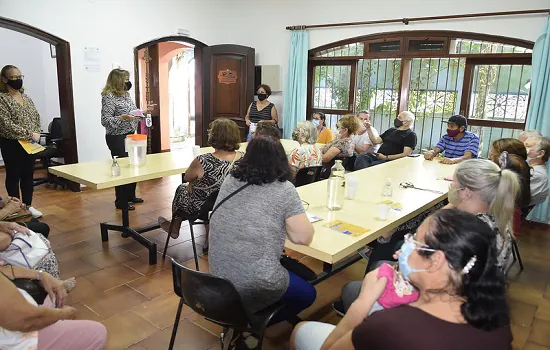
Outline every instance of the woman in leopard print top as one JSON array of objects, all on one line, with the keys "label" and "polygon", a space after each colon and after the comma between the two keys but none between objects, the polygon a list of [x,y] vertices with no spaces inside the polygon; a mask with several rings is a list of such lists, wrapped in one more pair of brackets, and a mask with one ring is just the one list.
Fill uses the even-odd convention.
[{"label": "woman in leopard print top", "polygon": [[33,175],[35,158],[27,153],[20,144],[18,140],[40,142],[40,116],[31,98],[23,93],[23,75],[17,67],[7,64],[0,72],[0,148],[6,171],[5,187],[10,197],[21,198],[24,203],[36,218],[43,214],[31,207],[33,192]]}]

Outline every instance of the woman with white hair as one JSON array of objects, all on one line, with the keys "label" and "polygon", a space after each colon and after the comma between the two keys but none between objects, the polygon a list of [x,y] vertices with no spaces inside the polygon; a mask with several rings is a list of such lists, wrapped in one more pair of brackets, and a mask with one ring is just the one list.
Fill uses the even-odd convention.
[{"label": "woman with white hair", "polygon": [[417,142],[417,136],[412,130],[414,123],[415,117],[413,113],[408,111],[403,111],[394,119],[394,127],[387,130],[379,137],[374,134],[370,123],[365,123],[368,135],[373,145],[382,144],[377,153],[369,154],[363,154],[357,157],[353,169],[358,170],[383,163],[389,161],[405,157],[411,154],[416,146]]},{"label": "woman with white hair", "polygon": [[314,124],[310,121],[300,121],[292,134],[292,138],[300,144],[300,146],[292,151],[289,155],[289,162],[292,169],[296,171],[305,167],[318,166],[322,165],[322,157],[321,150],[315,144],[318,137],[318,131]]}]

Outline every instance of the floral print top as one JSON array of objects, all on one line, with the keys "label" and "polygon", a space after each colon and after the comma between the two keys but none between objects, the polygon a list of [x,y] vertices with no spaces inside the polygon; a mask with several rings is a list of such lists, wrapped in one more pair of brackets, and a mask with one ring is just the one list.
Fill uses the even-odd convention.
[{"label": "floral print top", "polygon": [[31,140],[33,133],[40,133],[41,129],[40,122],[40,116],[31,98],[24,94],[22,94],[23,104],[21,104],[14,99],[9,93],[0,93],[0,137],[15,140]]}]

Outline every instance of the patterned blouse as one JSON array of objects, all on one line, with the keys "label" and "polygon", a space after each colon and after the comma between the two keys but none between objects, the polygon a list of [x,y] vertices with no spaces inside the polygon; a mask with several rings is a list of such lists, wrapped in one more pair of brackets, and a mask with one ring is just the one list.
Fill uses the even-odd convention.
[{"label": "patterned blouse", "polygon": [[352,138],[347,138],[343,139],[337,139],[325,145],[322,151],[322,154],[325,154],[331,147],[335,147],[339,149],[340,153],[335,157],[340,158],[352,157],[354,150],[354,146]]},{"label": "patterned blouse", "polygon": [[131,120],[121,120],[119,116],[128,114],[137,108],[127,91],[123,96],[117,96],[109,93],[102,96],[101,124],[105,127],[107,135],[123,135],[133,133],[137,130],[139,119]]},{"label": "patterned blouse", "polygon": [[299,147],[293,150],[288,157],[289,157],[289,164],[297,169],[301,169],[305,167],[318,166],[322,165],[322,157],[320,149],[316,145],[304,144]]},{"label": "patterned blouse", "polygon": [[21,104],[14,99],[9,93],[0,93],[0,137],[15,140],[30,140],[33,133],[41,133],[40,116],[31,98],[24,94],[22,94],[23,104]]},{"label": "patterned blouse", "polygon": [[[201,206],[205,203],[210,194],[220,189],[225,177],[229,174],[232,161],[222,160],[209,153],[203,155],[199,155],[197,158],[204,170],[204,174],[202,178],[195,180],[188,184],[181,184],[176,190],[172,205],[173,212],[179,210],[189,216],[197,215],[200,211]],[[245,154],[243,152],[237,151],[240,156],[237,156],[238,160]]]}]

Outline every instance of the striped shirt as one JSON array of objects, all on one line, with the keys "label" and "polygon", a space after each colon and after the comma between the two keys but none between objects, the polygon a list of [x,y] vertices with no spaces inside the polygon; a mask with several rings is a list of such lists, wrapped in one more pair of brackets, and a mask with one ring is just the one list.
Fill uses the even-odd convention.
[{"label": "striped shirt", "polygon": [[110,93],[108,93],[102,96],[101,123],[105,128],[107,135],[122,135],[136,132],[139,120],[138,119],[132,120],[121,120],[119,116],[128,114],[137,108],[128,92],[121,96],[116,96]]},{"label": "striped shirt", "polygon": [[255,100],[251,105],[249,117],[251,122],[253,123],[257,123],[261,120],[272,120],[271,111],[275,104],[271,103],[260,110],[257,109],[257,103]]},{"label": "striped shirt", "polygon": [[440,149],[444,154],[446,158],[458,158],[463,156],[466,152],[470,152],[473,154],[473,158],[477,158],[479,151],[479,144],[480,140],[478,135],[469,131],[465,131],[465,133],[462,138],[457,141],[454,138],[447,135],[444,135],[438,143],[436,147]]}]

